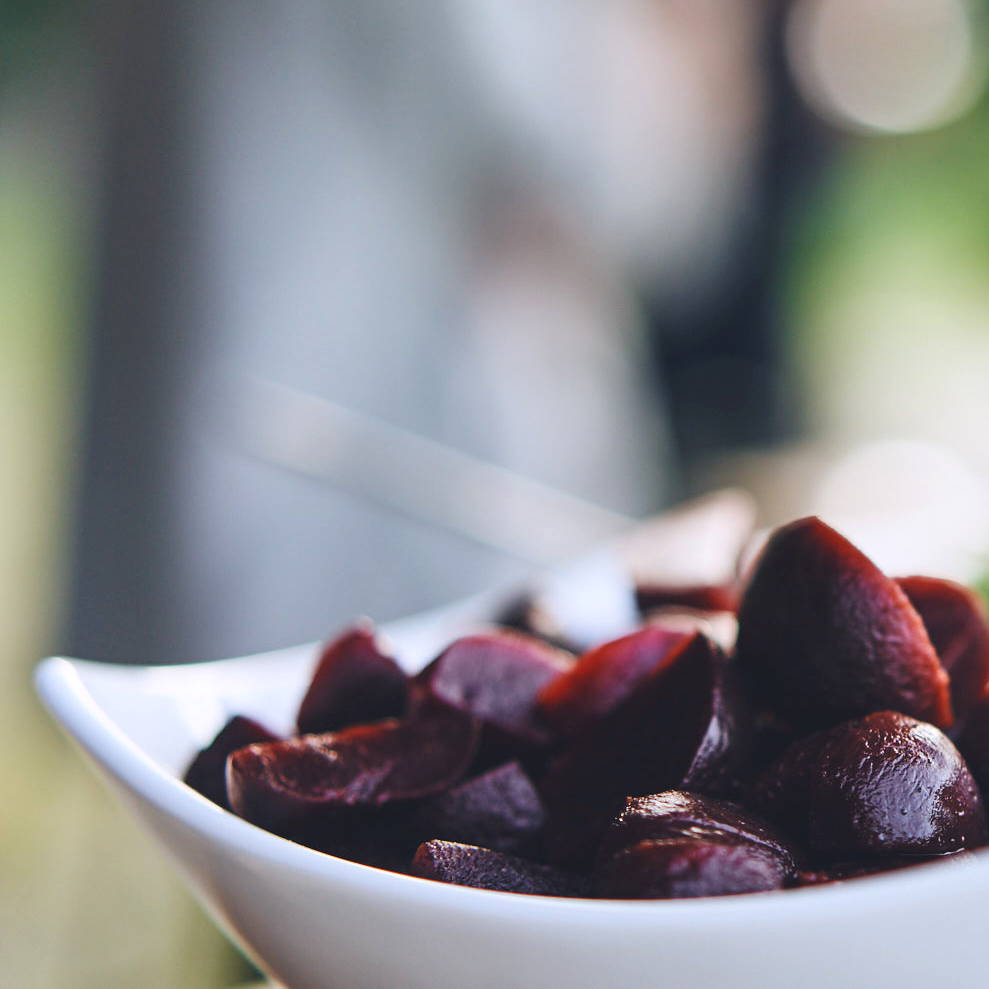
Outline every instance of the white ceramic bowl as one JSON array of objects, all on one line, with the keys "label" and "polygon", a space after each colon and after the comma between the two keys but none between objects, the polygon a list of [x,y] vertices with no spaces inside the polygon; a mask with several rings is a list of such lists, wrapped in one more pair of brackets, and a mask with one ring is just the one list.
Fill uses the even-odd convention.
[{"label": "white ceramic bowl", "polygon": [[[985,929],[989,910],[989,856],[981,852],[964,863],[941,863],[827,887],[705,900],[620,902],[542,898],[455,887],[394,874],[324,855],[272,835],[218,808],[180,782],[178,775],[232,712],[256,716],[276,730],[288,730],[314,660],[313,646],[251,657],[174,667],[124,667],[57,658],[42,662],[36,678],[41,697],[146,827],[155,835],[220,925],[273,978],[293,989],[340,987],[347,989],[538,989],[602,989],[606,987],[740,987],[820,989],[842,986],[897,987],[986,985]],[[384,629],[411,666],[423,663],[448,641],[490,613],[491,600],[479,599]]]}]

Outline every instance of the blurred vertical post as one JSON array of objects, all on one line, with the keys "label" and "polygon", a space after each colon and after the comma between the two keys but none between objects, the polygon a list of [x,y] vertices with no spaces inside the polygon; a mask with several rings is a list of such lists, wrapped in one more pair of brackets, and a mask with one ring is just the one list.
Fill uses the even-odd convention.
[{"label": "blurred vertical post", "polygon": [[834,137],[811,113],[797,91],[786,56],[786,33],[791,4],[788,0],[769,0],[749,7],[753,23],[749,64],[756,74],[760,113],[752,120],[754,153],[749,174],[736,206],[731,249],[721,267],[715,290],[678,299],[644,284],[643,293],[657,359],[668,386],[678,452],[695,484],[718,457],[737,449],[768,447],[797,439],[805,429],[802,406],[793,385],[787,344],[788,328],[780,297],[788,249],[788,227],[828,160]]}]

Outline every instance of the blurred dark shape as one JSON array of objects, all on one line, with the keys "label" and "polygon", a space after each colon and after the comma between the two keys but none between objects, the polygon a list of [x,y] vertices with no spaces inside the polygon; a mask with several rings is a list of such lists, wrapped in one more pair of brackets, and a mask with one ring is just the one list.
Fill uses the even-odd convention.
[{"label": "blurred dark shape", "polygon": [[128,17],[120,6],[108,5],[94,27],[105,58],[101,67],[101,228],[89,330],[79,493],[75,532],[75,569],[68,611],[68,649],[79,655],[138,662],[156,653],[154,643],[173,640],[176,603],[174,529],[174,456],[179,439],[175,426],[182,421],[183,383],[203,341],[180,329],[183,292],[192,258],[181,252],[180,228],[188,200],[188,166],[180,140],[187,66],[182,65],[180,29],[188,4],[139,3]]},{"label": "blurred dark shape", "polygon": [[64,0],[5,0],[0,6],[0,86],[17,73],[25,68],[25,63],[32,57],[37,43],[50,28],[57,16],[66,5]]},{"label": "blurred dark shape", "polygon": [[781,266],[787,251],[787,221],[818,182],[836,137],[808,108],[797,91],[787,65],[784,34],[789,2],[774,1],[762,27],[761,55],[765,121],[753,181],[746,201],[740,205],[738,227],[733,236],[735,247],[717,290],[701,296],[692,295],[685,306],[644,290],[643,295],[659,376],[666,384],[676,447],[688,468],[720,452],[738,448],[765,446],[799,437],[805,428],[802,408],[790,376],[785,347],[787,331],[780,296]]},{"label": "blurred dark shape", "polygon": [[[730,140],[759,147],[755,185],[730,174],[733,208],[717,207],[706,222],[732,226],[728,262],[697,291],[663,292],[647,271],[595,239],[594,209],[584,214],[580,176],[597,162],[594,134],[573,138],[574,122],[552,114],[575,107],[565,58],[538,78],[570,102],[531,92],[534,108],[498,104],[471,31],[505,30],[503,7],[472,13],[442,5],[415,14],[382,4],[255,10],[250,17],[218,5],[110,5],[92,18],[101,71],[101,204],[79,501],[66,648],[76,654],[123,661],[165,662],[247,652],[319,637],[362,612],[383,620],[526,575],[526,561],[416,522],[285,466],[292,456],[266,460],[237,446],[223,428],[252,375],[399,426],[621,513],[641,516],[676,496],[681,472],[713,453],[792,435],[801,421],[787,384],[775,290],[785,219],[824,147],[785,76],[780,43],[782,8],[733,7],[735,17],[765,33],[763,70],[739,46],[727,68],[763,76],[764,122],[748,125],[744,98],[735,123],[676,117],[679,128],[721,127]],[[725,51],[735,44],[718,11],[674,5],[660,15],[688,26],[662,41],[687,63],[713,23]],[[493,248],[476,228],[480,202],[488,188],[507,190],[495,211],[510,220]],[[643,374],[631,296],[645,298],[657,373]],[[688,245],[666,244],[675,269],[703,249],[703,231]],[[515,11],[506,25],[545,39],[553,33]],[[562,4],[552,15],[576,30],[588,17]],[[341,436],[353,457],[372,463],[376,454]],[[304,439],[310,425],[302,418],[279,435]],[[689,154],[677,158],[669,175],[690,177]],[[653,9],[628,5],[629,24]],[[619,137],[636,132],[633,113]]]}]

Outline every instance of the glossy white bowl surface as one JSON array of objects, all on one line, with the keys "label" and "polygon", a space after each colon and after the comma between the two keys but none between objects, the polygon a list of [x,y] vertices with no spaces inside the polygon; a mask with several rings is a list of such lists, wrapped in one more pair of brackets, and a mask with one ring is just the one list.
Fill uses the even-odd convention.
[{"label": "glossy white bowl surface", "polygon": [[[632,902],[552,899],[454,887],[389,873],[323,855],[274,836],[218,808],[181,783],[179,776],[191,757],[234,712],[256,717],[277,731],[288,731],[316,655],[313,646],[245,658],[173,667],[125,667],[58,658],[46,660],[38,669],[37,686],[45,703],[146,827],[155,835],[217,921],[274,979],[294,989],[506,989],[601,989],[605,987],[812,989],[842,987],[986,986],[985,932],[989,911],[989,857],[982,852],[963,862],[927,865],[877,877],[797,891],[688,901]],[[491,599],[481,598],[385,628],[409,668],[421,666],[444,644],[490,614]]]}]

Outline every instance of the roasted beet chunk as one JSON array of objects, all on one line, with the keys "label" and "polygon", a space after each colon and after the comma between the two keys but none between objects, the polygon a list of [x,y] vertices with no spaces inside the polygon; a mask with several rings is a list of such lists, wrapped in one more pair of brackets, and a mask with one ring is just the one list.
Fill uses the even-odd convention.
[{"label": "roasted beet chunk", "polygon": [[332,731],[354,724],[401,716],[405,709],[407,698],[407,677],[394,661],[382,652],[376,640],[373,627],[369,622],[361,622],[346,631],[323,648],[308,690],[300,706],[297,721],[299,733],[316,733]]},{"label": "roasted beet chunk", "polygon": [[794,856],[785,839],[766,822],[735,804],[683,791],[671,790],[663,793],[628,798],[621,813],[608,828],[599,850],[599,860],[603,862],[622,850],[645,840],[676,840],[685,839],[734,843],[746,842],[761,848],[778,859],[783,875],[792,876],[796,870]]},{"label": "roasted beet chunk", "polygon": [[631,634],[596,647],[587,652],[570,668],[551,681],[538,693],[538,710],[546,722],[562,735],[571,735],[612,710],[631,693],[642,680],[673,656],[674,651],[690,637],[686,631],[655,625],[645,627]]},{"label": "roasted beet chunk", "polygon": [[970,589],[951,581],[928,577],[914,576],[898,579],[898,583],[921,618],[943,667],[949,675],[952,704],[957,717],[962,720],[985,694],[989,675],[989,618],[979,597]]},{"label": "roasted beet chunk", "polygon": [[569,655],[529,636],[509,631],[493,631],[457,639],[416,678],[417,687],[442,701],[479,719],[506,743],[506,748],[544,743],[548,736],[537,715],[536,700],[538,690],[571,666]]},{"label": "roasted beet chunk", "polygon": [[346,728],[336,733],[304,736],[286,741],[248,746],[232,754],[227,765],[227,785],[231,807],[242,817],[278,834],[311,843],[321,830],[353,821],[352,813],[440,793],[460,780],[472,760],[478,739],[478,723],[467,715],[433,701],[413,719],[384,721]]},{"label": "roasted beet chunk", "polygon": [[738,604],[737,590],[732,584],[683,586],[652,584],[638,584],[635,592],[637,607],[644,617],[660,608],[671,607],[680,607],[712,612],[735,611]]},{"label": "roasted beet chunk", "polygon": [[596,896],[612,898],[681,898],[724,895],[782,889],[788,877],[788,870],[778,857],[766,847],[745,841],[715,840],[696,838],[670,838],[655,840],[643,840],[623,850],[603,863],[595,873],[593,887]]},{"label": "roasted beet chunk", "polygon": [[254,743],[277,741],[277,737],[257,722],[243,716],[235,716],[230,719],[208,747],[200,751],[188,768],[183,780],[191,787],[215,803],[226,809],[230,809],[227,796],[225,775],[227,758],[234,751]]},{"label": "roasted beet chunk", "polygon": [[773,534],[759,558],[740,605],[737,658],[752,682],[756,697],[799,730],[810,730],[880,710],[893,709],[947,729],[953,722],[947,677],[921,620],[902,590],[846,539],[814,517],[785,525]]},{"label": "roasted beet chunk", "polygon": [[969,713],[965,728],[958,741],[958,747],[963,755],[972,774],[980,788],[984,799],[989,799],[989,698],[985,698]]},{"label": "roasted beet chunk", "polygon": [[581,896],[586,894],[586,884],[583,879],[554,868],[490,849],[433,839],[421,845],[415,854],[410,871],[412,875],[442,882],[491,890],[539,895],[562,896]]},{"label": "roasted beet chunk", "polygon": [[983,844],[986,839],[986,821],[978,789],[960,754],[948,738],[934,726],[888,710],[833,727],[794,743],[758,784],[753,799],[767,817],[803,844],[825,869],[832,863],[904,855],[939,855]]},{"label": "roasted beet chunk", "polygon": [[737,707],[738,699],[729,682],[729,671],[723,655],[705,636],[696,633],[641,683],[625,701],[575,739],[554,762],[540,785],[549,811],[545,853],[554,861],[585,865],[608,822],[619,813],[628,795],[643,795],[673,788],[684,788],[718,794],[731,790],[737,761],[742,754],[741,729],[744,719]]},{"label": "roasted beet chunk", "polygon": [[507,852],[524,851],[530,847],[544,823],[545,813],[540,797],[528,776],[517,762],[511,762],[464,782],[444,793],[423,801],[416,809],[412,826],[418,832],[429,837],[470,844]]}]

